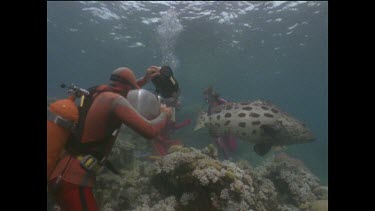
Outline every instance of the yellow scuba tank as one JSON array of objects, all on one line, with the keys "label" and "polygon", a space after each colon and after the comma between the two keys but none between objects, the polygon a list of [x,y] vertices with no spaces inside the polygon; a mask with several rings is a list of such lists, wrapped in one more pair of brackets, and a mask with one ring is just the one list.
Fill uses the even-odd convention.
[{"label": "yellow scuba tank", "polygon": [[74,101],[76,97],[71,96],[66,99],[59,100],[51,104],[48,112],[47,123],[47,180],[57,164],[58,160],[60,156],[63,151],[64,147],[70,136],[72,131],[71,131],[75,124],[77,124],[79,117],[79,113],[78,108]]}]

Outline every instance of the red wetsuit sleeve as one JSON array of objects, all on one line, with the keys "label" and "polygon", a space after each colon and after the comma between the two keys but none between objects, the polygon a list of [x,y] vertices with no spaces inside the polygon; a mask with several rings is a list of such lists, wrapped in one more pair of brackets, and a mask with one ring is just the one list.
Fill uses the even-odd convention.
[{"label": "red wetsuit sleeve", "polygon": [[113,109],[114,114],[126,125],[147,139],[151,139],[157,136],[160,132],[165,126],[167,121],[166,114],[162,112],[155,120],[149,121],[142,117],[129,103],[126,99],[122,97],[118,97],[114,102]]},{"label": "red wetsuit sleeve", "polygon": [[192,120],[189,119],[185,120],[182,122],[178,124],[176,123],[174,126],[175,129],[178,129],[187,125],[191,123],[191,121]]},{"label": "red wetsuit sleeve", "polygon": [[137,80],[137,84],[139,87],[143,87],[148,81],[144,78],[146,77],[143,77]]}]

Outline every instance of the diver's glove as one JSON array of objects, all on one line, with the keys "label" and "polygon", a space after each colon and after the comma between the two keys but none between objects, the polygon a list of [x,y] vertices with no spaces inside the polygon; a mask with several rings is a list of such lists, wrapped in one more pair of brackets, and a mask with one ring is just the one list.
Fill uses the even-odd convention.
[{"label": "diver's glove", "polygon": [[164,104],[163,103],[160,107],[160,111],[165,113],[167,117],[168,120],[171,119],[172,115],[172,111],[170,107],[168,107]]}]

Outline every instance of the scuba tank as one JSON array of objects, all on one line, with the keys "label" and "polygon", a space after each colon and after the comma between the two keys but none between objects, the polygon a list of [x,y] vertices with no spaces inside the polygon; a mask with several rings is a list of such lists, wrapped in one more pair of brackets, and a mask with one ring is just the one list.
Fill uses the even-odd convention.
[{"label": "scuba tank", "polygon": [[[81,97],[81,104],[83,101],[85,96],[89,96],[89,92],[86,90],[72,85],[68,87],[69,98],[58,100],[50,104],[49,110],[47,112],[47,179],[48,179],[55,167],[60,156],[63,151],[65,145],[71,135],[73,130],[78,122],[79,118],[79,111],[77,106],[74,102],[76,98]],[[65,84],[62,84],[61,87],[66,88]]]}]

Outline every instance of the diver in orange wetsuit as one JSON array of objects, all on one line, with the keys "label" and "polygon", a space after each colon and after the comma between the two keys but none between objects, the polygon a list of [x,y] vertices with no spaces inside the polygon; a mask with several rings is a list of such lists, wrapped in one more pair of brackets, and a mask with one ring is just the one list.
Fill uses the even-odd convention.
[{"label": "diver in orange wetsuit", "polygon": [[[62,211],[98,211],[97,204],[92,192],[92,187],[95,181],[95,176],[106,162],[106,160],[116,139],[121,124],[124,124],[148,139],[155,138],[165,126],[171,115],[171,109],[164,106],[161,107],[161,114],[153,120],[149,121],[142,117],[129,103],[125,97],[130,90],[134,89],[138,89],[160,73],[158,67],[152,66],[147,69],[145,76],[142,79],[137,81],[133,72],[128,68],[119,68],[114,71],[111,76],[111,83],[108,85],[101,85],[96,88],[96,92],[93,100],[85,119],[80,141],[84,147],[66,147],[66,151],[52,173],[48,184],[48,188],[55,198],[56,202],[60,205]],[[90,165],[90,169],[85,166],[88,162],[92,163],[93,157],[97,161],[95,165]]]}]

